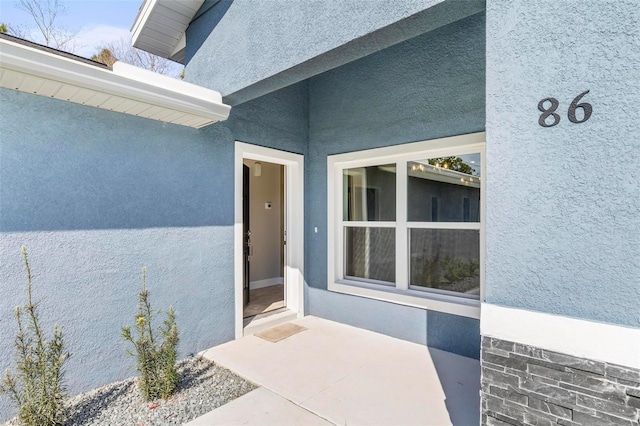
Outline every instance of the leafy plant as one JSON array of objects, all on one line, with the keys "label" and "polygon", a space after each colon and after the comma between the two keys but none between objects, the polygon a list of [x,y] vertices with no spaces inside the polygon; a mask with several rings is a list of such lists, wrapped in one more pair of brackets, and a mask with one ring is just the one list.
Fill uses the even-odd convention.
[{"label": "leafy plant", "polygon": [[422,270],[422,282],[424,286],[437,289],[441,287],[443,278],[447,283],[454,284],[469,278],[477,276],[479,272],[479,263],[471,259],[465,262],[462,258],[445,255],[441,260],[439,250],[433,258],[431,258],[425,254],[423,259]]},{"label": "leafy plant", "polygon": [[109,49],[105,48],[104,48],[97,54],[93,55],[90,59],[104,64],[110,67],[118,61],[118,60],[112,53]]},{"label": "leafy plant", "polygon": [[14,345],[17,351],[17,372],[13,375],[7,371],[0,387],[0,393],[6,393],[18,406],[18,420],[25,425],[44,426],[61,424],[63,412],[63,401],[65,396],[64,375],[64,366],[69,357],[60,327],[56,323],[53,330],[53,339],[46,340],[39,322],[38,310],[39,302],[33,302],[32,295],[32,276],[26,247],[22,246],[22,253],[27,275],[27,288],[28,300],[26,305],[15,308],[15,316],[17,321],[18,331],[15,338]]},{"label": "leafy plant", "polygon": [[[137,358],[137,369],[140,374],[138,386],[143,397],[148,401],[160,398],[168,398],[176,388],[179,379],[176,367],[177,353],[177,348],[179,340],[174,308],[170,307],[162,326],[156,331],[164,338],[161,343],[157,341],[152,324],[153,315],[149,299],[149,293],[146,287],[146,268],[143,268],[143,288],[138,294],[138,311],[135,317],[135,329],[138,337],[133,337],[130,326],[122,327],[122,337],[133,344]],[[131,351],[127,351],[130,355],[134,355]]]},{"label": "leafy plant", "polygon": [[445,270],[444,277],[449,283],[457,283],[467,278],[477,276],[479,269],[479,264],[470,258],[467,263],[458,257],[454,258],[447,255],[443,260],[443,266]]},{"label": "leafy plant", "polygon": [[428,160],[429,164],[459,172],[471,175],[473,175],[475,170],[465,162],[462,158],[453,156],[445,157],[433,158]]}]

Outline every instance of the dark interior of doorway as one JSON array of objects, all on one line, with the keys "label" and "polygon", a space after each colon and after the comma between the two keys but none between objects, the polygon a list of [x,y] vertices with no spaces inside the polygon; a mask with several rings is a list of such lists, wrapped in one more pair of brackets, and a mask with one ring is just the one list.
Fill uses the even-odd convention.
[{"label": "dark interior of doorway", "polygon": [[284,166],[266,162],[245,159],[243,163],[243,232],[244,262],[243,293],[244,303],[243,318],[249,318],[285,307],[284,258]]}]

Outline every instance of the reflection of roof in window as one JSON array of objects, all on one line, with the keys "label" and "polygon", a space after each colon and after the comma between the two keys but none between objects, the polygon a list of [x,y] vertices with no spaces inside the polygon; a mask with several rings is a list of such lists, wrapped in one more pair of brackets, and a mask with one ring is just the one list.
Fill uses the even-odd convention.
[{"label": "reflection of roof in window", "polygon": [[426,179],[452,184],[477,188],[480,188],[481,177],[477,176],[473,176],[465,173],[455,171],[441,167],[438,167],[430,164],[426,161],[416,161],[408,163],[408,175],[411,177]]}]

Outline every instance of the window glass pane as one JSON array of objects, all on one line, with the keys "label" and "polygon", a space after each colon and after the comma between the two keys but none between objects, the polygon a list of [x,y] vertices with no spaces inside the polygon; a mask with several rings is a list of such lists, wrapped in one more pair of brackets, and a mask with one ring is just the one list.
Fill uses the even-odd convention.
[{"label": "window glass pane", "polygon": [[396,221],[396,164],[382,165],[347,169],[343,170],[343,220],[348,221]]},{"label": "window glass pane", "polygon": [[410,245],[410,285],[426,288],[442,290],[465,294],[475,298],[479,298],[480,290],[479,260],[479,230],[425,229],[409,229]]},{"label": "window glass pane", "polygon": [[431,222],[480,222],[480,194],[481,176],[480,153],[456,156],[433,158],[418,161],[408,162],[408,198],[407,203],[408,221]]},{"label": "window glass pane", "polygon": [[395,228],[345,227],[345,268],[346,276],[374,280],[383,281],[391,283],[395,282]]}]

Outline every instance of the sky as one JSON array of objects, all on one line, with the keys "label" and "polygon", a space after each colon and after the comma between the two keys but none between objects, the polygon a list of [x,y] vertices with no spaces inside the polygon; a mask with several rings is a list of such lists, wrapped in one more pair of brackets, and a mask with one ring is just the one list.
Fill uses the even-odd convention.
[{"label": "sky", "polygon": [[[138,9],[144,0],[60,0],[66,7],[66,13],[59,18],[60,26],[73,32],[78,32],[73,53],[83,56],[89,57],[98,52],[103,45],[125,38],[129,43],[130,37],[130,29],[137,15]],[[42,42],[31,15],[19,8],[17,0],[0,0],[0,23],[19,27],[29,35],[29,39],[36,42]]]}]

